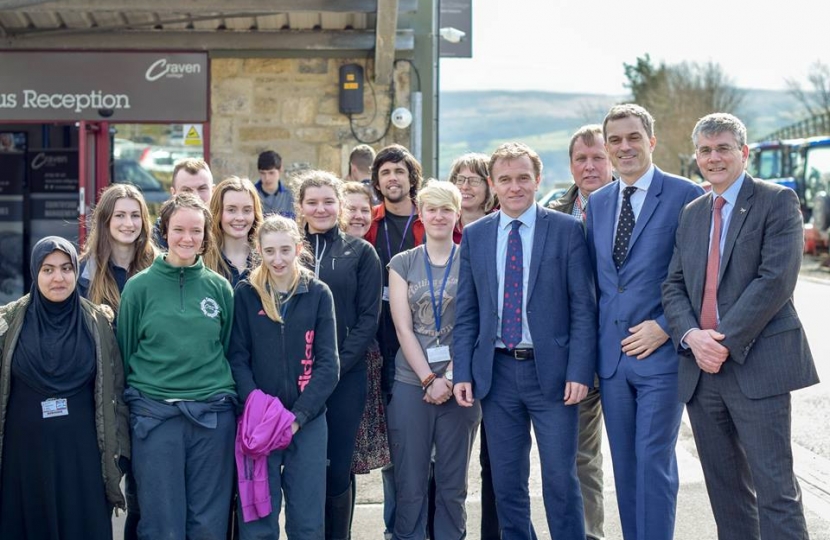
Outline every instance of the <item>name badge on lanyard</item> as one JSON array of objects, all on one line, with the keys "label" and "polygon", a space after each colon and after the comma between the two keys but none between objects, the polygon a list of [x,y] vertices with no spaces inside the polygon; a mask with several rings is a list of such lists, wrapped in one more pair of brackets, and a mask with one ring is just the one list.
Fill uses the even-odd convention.
[{"label": "name badge on lanyard", "polygon": [[62,398],[51,398],[41,402],[42,412],[42,417],[43,419],[61,416],[68,416],[68,411],[67,400]]},{"label": "name badge on lanyard", "polygon": [[436,298],[433,285],[431,263],[426,247],[424,245],[425,263],[425,269],[430,290],[432,308],[435,322],[437,341],[436,346],[426,349],[428,362],[430,364],[451,361],[451,356],[449,347],[440,345],[441,320],[442,316],[444,292],[451,270],[456,247],[454,243],[449,258],[448,258],[440,291],[438,298]]},{"label": "name badge on lanyard", "polygon": [[437,346],[428,348],[427,351],[428,363],[432,364],[451,361],[450,347],[445,345],[443,346]]}]

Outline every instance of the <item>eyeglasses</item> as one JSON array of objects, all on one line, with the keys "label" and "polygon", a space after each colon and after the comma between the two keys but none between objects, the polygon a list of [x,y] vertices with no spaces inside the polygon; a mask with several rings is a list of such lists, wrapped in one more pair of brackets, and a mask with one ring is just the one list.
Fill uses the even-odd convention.
[{"label": "eyeglasses", "polygon": [[472,187],[479,187],[484,182],[484,178],[477,176],[471,176],[455,175],[452,180],[453,184],[459,187],[464,185],[465,182],[469,184]]},{"label": "eyeglasses", "polygon": [[704,147],[700,147],[695,150],[698,156],[706,158],[710,157],[713,153],[717,153],[719,155],[726,155],[731,153],[737,150],[737,148],[731,145],[726,144],[722,144],[715,147],[716,148]]}]

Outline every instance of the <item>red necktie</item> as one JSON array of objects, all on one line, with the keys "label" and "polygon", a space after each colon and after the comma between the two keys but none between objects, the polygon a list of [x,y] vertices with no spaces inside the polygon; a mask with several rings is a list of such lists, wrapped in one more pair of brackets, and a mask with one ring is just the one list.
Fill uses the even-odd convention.
[{"label": "red necktie", "polygon": [[717,315],[717,292],[720,261],[720,244],[722,220],[721,211],[725,202],[722,196],[717,196],[714,201],[713,212],[713,230],[709,250],[703,298],[700,319],[700,325],[702,329],[716,329],[718,324]]}]

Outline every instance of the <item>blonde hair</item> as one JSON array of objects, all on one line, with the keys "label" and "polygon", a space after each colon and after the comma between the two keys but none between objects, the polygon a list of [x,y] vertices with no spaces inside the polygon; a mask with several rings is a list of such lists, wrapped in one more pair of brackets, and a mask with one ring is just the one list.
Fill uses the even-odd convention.
[{"label": "blonde hair", "polygon": [[130,265],[127,271],[128,278],[151,265],[156,255],[156,251],[150,239],[151,222],[147,205],[141,193],[133,185],[116,183],[104,189],[92,215],[92,228],[80,258],[81,261],[85,261],[92,274],[88,294],[89,299],[94,303],[109,305],[114,311],[118,310],[121,295],[118,286],[112,273],[109,264],[112,253],[112,239],[109,229],[117,201],[121,199],[132,199],[138,203],[141,219],[141,230],[138,238],[134,241]]},{"label": "blonde hair", "polygon": [[212,192],[209,208],[213,219],[212,230],[214,241],[210,248],[204,253],[204,264],[230,281],[232,274],[231,270],[222,255],[224,246],[224,233],[221,222],[224,209],[224,196],[229,191],[235,191],[248,194],[252,200],[254,217],[253,222],[247,236],[249,245],[252,252],[255,250],[254,241],[257,228],[263,219],[262,206],[256,189],[249,179],[231,176],[221,181]]},{"label": "blonde hair", "polygon": [[[301,261],[304,257],[311,258],[304,246],[304,239],[298,228],[297,223],[277,214],[266,217],[256,231],[257,244],[261,247],[263,235],[271,233],[286,233],[297,245],[302,246],[301,252],[295,260],[294,276],[285,303],[295,294],[302,278],[310,279],[314,274],[302,266]],[[261,300],[266,315],[273,321],[280,323],[284,322],[280,312],[281,305],[274,280],[265,264],[260,264],[251,272],[249,281]]]},{"label": "blonde hair", "polygon": [[434,179],[428,179],[426,185],[417,193],[417,206],[419,211],[422,211],[423,207],[428,204],[440,208],[451,208],[458,214],[461,210],[461,203],[462,197],[458,187],[449,182],[441,182]]},{"label": "blonde hair", "polygon": [[370,190],[371,188],[362,182],[356,181],[349,181],[342,184],[342,194],[344,198],[349,195],[357,194],[365,196],[371,208],[372,204],[372,194]]}]

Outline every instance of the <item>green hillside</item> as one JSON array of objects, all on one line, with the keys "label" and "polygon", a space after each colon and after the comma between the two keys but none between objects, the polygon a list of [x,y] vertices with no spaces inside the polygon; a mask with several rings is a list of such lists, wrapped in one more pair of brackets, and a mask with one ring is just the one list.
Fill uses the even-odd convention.
[{"label": "green hillside", "polygon": [[[586,123],[599,123],[610,106],[626,100],[624,95],[565,94],[561,93],[492,91],[441,92],[439,111],[440,178],[446,178],[453,159],[466,152],[475,151],[489,153],[500,143],[510,140],[518,140],[526,143],[539,152],[544,164],[543,176],[546,187],[570,179],[567,154],[567,147],[570,136],[577,128]],[[798,103],[785,91],[745,90],[746,94],[739,116],[747,123],[751,141],[795,121],[800,110]]]}]

